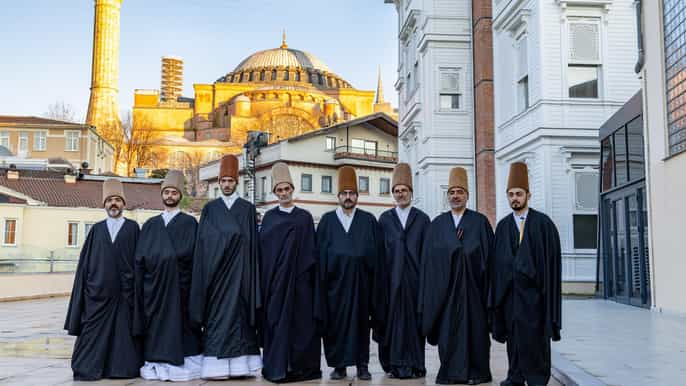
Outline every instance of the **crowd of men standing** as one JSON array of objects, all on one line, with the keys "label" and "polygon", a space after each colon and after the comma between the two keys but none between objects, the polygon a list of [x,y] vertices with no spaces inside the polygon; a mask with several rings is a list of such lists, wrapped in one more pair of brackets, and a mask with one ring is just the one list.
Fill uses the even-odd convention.
[{"label": "crowd of men standing", "polygon": [[123,217],[126,200],[121,182],[111,178],[103,184],[103,202],[108,218],[94,225],[82,248],[65,324],[69,334],[77,336],[71,363],[75,380],[142,377],[151,380],[223,379],[258,376],[277,383],[321,379],[321,342],[332,380],[347,378],[346,368],[355,366],[358,380],[369,380],[370,336],[378,345],[379,362],[389,377],[407,379],[426,377],[425,344],[437,345],[441,365],[435,381],[441,384],[477,384],[491,382],[490,361],[491,338],[507,345],[509,368],[505,386],[546,385],[550,377],[550,340],[560,340],[561,318],[560,242],[556,227],[546,215],[529,207],[530,194],[526,164],[512,164],[506,189],[512,213],[500,220],[494,232],[486,216],[467,208],[470,190],[465,169],[457,167],[450,170],[447,197],[451,209],[432,220],[413,205],[412,173],[408,164],[398,164],[394,170],[391,189],[396,205],[378,218],[357,207],[358,195],[356,172],[350,165],[338,169],[338,208],[323,215],[316,229],[311,213],[294,205],[294,187],[287,165],[279,162],[272,167],[272,190],[279,204],[265,214],[258,232],[255,206],[237,195],[238,159],[230,154],[221,159],[218,180],[223,195],[204,206],[199,222],[178,208],[185,188],[182,172],[170,170],[160,188],[165,210],[141,226]]}]

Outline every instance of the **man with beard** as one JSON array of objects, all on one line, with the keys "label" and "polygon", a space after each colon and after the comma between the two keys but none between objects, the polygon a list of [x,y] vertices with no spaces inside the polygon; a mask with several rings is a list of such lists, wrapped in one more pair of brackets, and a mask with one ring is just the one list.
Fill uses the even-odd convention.
[{"label": "man with beard", "polygon": [[472,384],[489,383],[492,379],[489,365],[490,343],[487,306],[489,286],[488,268],[491,262],[494,248],[494,236],[490,223],[484,215],[466,208],[469,197],[468,180],[465,168],[455,167],[450,172],[447,195],[451,210],[436,217],[428,228],[423,250],[419,312],[421,316],[422,331],[430,344],[438,346],[441,365],[436,380],[437,384]]},{"label": "man with beard", "polygon": [[297,382],[321,378],[320,361],[321,354],[320,337],[317,332],[314,316],[314,307],[318,286],[317,257],[314,222],[310,213],[294,205],[293,198],[294,188],[288,167],[285,163],[279,162],[272,167],[272,191],[277,196],[279,205],[265,213],[260,233],[261,263],[261,287],[263,291],[263,314],[262,331],[264,367],[262,373],[265,379],[274,382]]},{"label": "man with beard", "polygon": [[72,356],[72,366],[74,380],[97,380],[103,378],[133,378],[138,376],[142,361],[140,345],[133,335],[131,329],[134,304],[134,256],[140,228],[137,223],[122,216],[126,201],[122,183],[116,179],[107,179],[103,184],[103,202],[108,216],[106,220],[96,223],[87,236],[80,254],[64,328],[72,335],[77,336]]},{"label": "man with beard", "polygon": [[259,279],[258,238],[256,222],[256,211],[254,205],[240,198],[236,190],[238,181],[238,159],[233,155],[227,155],[221,159],[218,179],[223,195],[205,205],[199,222],[193,264],[193,269],[189,307],[191,321],[203,329],[203,339],[204,353],[201,377],[208,379],[226,379],[230,377],[255,376],[262,367],[256,329],[258,310],[261,306]]},{"label": "man with beard", "polygon": [[561,253],[559,235],[556,227],[547,215],[528,207],[530,196],[527,165],[519,162],[511,165],[507,186],[507,196],[513,213],[500,220],[496,229],[495,261],[492,267],[492,292],[490,298],[490,305],[493,315],[493,339],[506,344],[509,362],[508,376],[501,386],[545,385],[549,382],[551,373],[550,340],[560,341],[561,319]]},{"label": "man with beard", "polygon": [[356,207],[358,196],[356,172],[351,166],[344,166],[339,169],[338,190],[339,207],[334,211],[328,212],[323,215],[317,229],[317,245],[320,253],[321,301],[317,317],[322,323],[324,332],[323,341],[328,366],[335,367],[330,377],[334,380],[346,378],[346,366],[357,366],[357,377],[361,380],[370,380],[372,375],[368,372],[371,305],[371,293],[374,268],[381,251],[381,235],[375,216]]},{"label": "man with beard", "polygon": [[413,190],[411,169],[407,163],[401,163],[396,166],[393,173],[391,190],[397,206],[381,214],[379,222],[383,232],[384,252],[382,261],[375,273],[374,308],[378,324],[374,331],[374,339],[379,343],[379,358],[384,371],[394,378],[417,378],[425,376],[425,340],[421,332],[417,314],[417,301],[419,289],[419,273],[421,262],[421,252],[426,230],[431,220],[425,213],[411,205]]},{"label": "man with beard", "polygon": [[152,217],[143,225],[138,242],[135,263],[136,291],[137,298],[134,329],[134,333],[144,338],[144,354],[145,364],[140,370],[141,377],[148,380],[188,381],[200,377],[201,360],[201,332],[192,328],[188,316],[188,304],[191,280],[197,222],[194,217],[180,211],[179,204],[183,195],[184,179],[182,172],[175,170],[169,170],[161,186],[161,195],[165,210],[158,216]]}]

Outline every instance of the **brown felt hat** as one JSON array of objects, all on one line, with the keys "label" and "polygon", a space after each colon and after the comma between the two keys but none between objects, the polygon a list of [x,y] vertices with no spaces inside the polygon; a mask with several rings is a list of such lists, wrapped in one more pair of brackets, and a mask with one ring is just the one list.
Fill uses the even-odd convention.
[{"label": "brown felt hat", "polygon": [[126,200],[124,193],[123,185],[119,179],[114,178],[110,178],[105,180],[102,186],[102,198],[103,206],[107,199],[113,196],[117,196],[121,198],[125,204]]},{"label": "brown felt hat", "polygon": [[179,193],[183,195],[185,183],[185,178],[182,172],[179,170],[170,169],[167,173],[165,178],[161,185],[161,192],[168,188],[172,188],[176,189]]},{"label": "brown felt hat", "polygon": [[338,193],[342,192],[346,190],[351,190],[357,193],[358,192],[357,179],[356,173],[354,168],[350,166],[342,166],[338,171]]},{"label": "brown felt hat", "polygon": [[513,188],[519,188],[523,189],[529,193],[528,169],[526,164],[522,162],[517,162],[512,164],[511,163],[507,185],[507,191]]},{"label": "brown felt hat", "polygon": [[408,187],[411,191],[413,190],[412,181],[412,173],[409,164],[405,163],[400,163],[395,166],[392,177],[392,182],[391,191],[398,185],[404,185]]},{"label": "brown felt hat", "polygon": [[469,192],[468,178],[466,170],[462,167],[455,167],[450,170],[448,189],[449,190],[458,186],[468,192]]},{"label": "brown felt hat", "polygon": [[280,183],[286,183],[290,184],[293,189],[294,187],[293,182],[290,174],[288,165],[283,162],[276,162],[272,167],[272,193]]},{"label": "brown felt hat", "polygon": [[221,158],[220,165],[220,169],[218,178],[220,179],[224,177],[231,177],[238,181],[238,171],[239,165],[238,158],[232,154],[228,154]]}]

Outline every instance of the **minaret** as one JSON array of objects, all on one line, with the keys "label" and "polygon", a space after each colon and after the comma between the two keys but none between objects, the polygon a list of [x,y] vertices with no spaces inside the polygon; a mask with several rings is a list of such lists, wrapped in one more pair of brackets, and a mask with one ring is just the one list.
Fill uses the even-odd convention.
[{"label": "minaret", "polygon": [[280,47],[282,49],[287,49],[288,47],[287,43],[286,42],[286,31],[284,28],[282,35],[282,43]]},{"label": "minaret", "polygon": [[86,123],[95,126],[99,133],[106,133],[112,128],[119,128],[121,124],[119,116],[118,95],[119,61],[120,27],[120,13],[122,0],[95,0],[95,15],[93,41],[91,91]]},{"label": "minaret", "polygon": [[378,74],[376,97],[374,104],[374,112],[383,112],[392,115],[393,113],[390,103],[386,102],[384,97],[382,81],[381,72],[381,67],[379,65]]}]

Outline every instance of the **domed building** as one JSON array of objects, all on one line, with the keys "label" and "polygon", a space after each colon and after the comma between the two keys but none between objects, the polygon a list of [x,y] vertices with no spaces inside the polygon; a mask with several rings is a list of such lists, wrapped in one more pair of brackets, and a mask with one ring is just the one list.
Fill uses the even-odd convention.
[{"label": "domed building", "polygon": [[133,112],[133,126],[145,133],[144,137],[152,143],[155,167],[186,167],[189,163],[210,161],[226,153],[239,153],[250,131],[269,132],[270,143],[380,111],[394,116],[390,104],[384,102],[380,82],[376,92],[357,89],[311,53],[287,47],[285,36],[280,47],[256,52],[239,63],[234,70],[220,77],[213,84],[194,84],[194,98],[180,97],[183,63],[179,58],[165,57],[162,61],[162,90],[135,90]]}]

